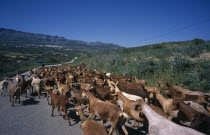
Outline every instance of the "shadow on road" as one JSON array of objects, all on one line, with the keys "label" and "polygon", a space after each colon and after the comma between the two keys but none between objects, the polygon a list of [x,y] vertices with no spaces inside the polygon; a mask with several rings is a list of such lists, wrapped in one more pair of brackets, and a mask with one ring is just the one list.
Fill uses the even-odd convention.
[{"label": "shadow on road", "polygon": [[[81,121],[79,116],[75,114],[77,113],[74,111],[69,111],[68,115],[71,121],[75,121],[74,122],[72,125],[72,126],[75,125]],[[75,106],[71,104],[70,105],[69,103],[68,108],[74,108]]]},{"label": "shadow on road", "polygon": [[23,101],[22,102],[23,107],[24,106],[29,105],[36,105],[41,102],[38,101],[34,99],[36,98],[32,98],[32,97],[28,99],[27,99]]}]

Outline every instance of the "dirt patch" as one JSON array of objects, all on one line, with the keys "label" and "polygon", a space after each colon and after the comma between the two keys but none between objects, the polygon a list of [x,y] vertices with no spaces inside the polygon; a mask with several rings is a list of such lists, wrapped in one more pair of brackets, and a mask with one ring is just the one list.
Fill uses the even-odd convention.
[{"label": "dirt patch", "polygon": [[208,60],[210,60],[210,52],[206,52],[201,54],[200,53],[199,57],[191,59],[194,61]]}]

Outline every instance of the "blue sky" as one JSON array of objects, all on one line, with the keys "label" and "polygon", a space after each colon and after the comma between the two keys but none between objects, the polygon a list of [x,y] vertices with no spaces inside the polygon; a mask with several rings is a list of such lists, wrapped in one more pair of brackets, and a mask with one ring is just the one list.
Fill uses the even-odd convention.
[{"label": "blue sky", "polygon": [[92,42],[94,41],[98,41],[110,43],[115,43],[127,47],[146,45],[155,43],[173,41],[191,40],[195,38],[201,38],[206,40],[210,40],[210,0],[0,0],[0,27],[35,33],[47,34],[52,35],[62,36],[67,38]]}]

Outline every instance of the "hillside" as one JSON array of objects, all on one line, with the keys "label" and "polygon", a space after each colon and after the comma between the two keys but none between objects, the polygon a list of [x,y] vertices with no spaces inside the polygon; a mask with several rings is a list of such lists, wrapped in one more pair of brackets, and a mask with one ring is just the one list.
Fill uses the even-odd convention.
[{"label": "hillside", "polygon": [[161,81],[171,83],[176,83],[184,85],[184,86],[193,90],[209,91],[210,89],[210,42],[199,39],[196,39],[191,41],[167,42],[157,44],[138,47],[120,49],[109,53],[96,55],[95,57],[87,57],[82,59],[78,62],[84,61],[88,63],[89,68],[112,73],[121,74],[131,77],[136,76],[141,79],[145,79],[150,86],[157,86],[156,81]]},{"label": "hillside", "polygon": [[122,48],[121,46],[109,43],[95,42],[88,42],[77,40],[73,40],[67,39],[63,37],[46,35],[42,34],[37,34],[19,31],[14,30],[10,29],[0,28],[0,45],[51,45],[64,46],[68,47],[72,49],[87,50],[109,50]]},{"label": "hillside", "polygon": [[68,62],[72,60],[73,58],[77,57],[81,58],[85,57],[89,57],[93,55],[98,52],[105,51],[107,52],[118,49],[123,47],[113,44],[98,42],[87,42],[76,40],[70,40],[63,37],[54,36],[24,32],[8,29],[0,28],[0,80],[6,77],[14,76],[16,73],[20,73],[28,70],[35,67],[38,67],[42,64],[39,64],[43,62],[46,64],[55,64]]}]

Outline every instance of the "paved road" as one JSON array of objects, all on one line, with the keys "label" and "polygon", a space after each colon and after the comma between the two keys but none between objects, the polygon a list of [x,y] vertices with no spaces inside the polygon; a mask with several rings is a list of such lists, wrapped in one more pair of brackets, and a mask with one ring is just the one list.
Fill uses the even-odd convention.
[{"label": "paved road", "polygon": [[11,103],[9,103],[9,96],[0,96],[0,134],[3,135],[81,135],[82,131],[80,127],[81,122],[79,122],[79,118],[76,116],[74,112],[70,112],[69,114],[72,119],[71,118],[71,123],[75,125],[69,127],[67,120],[63,120],[63,119],[59,114],[56,108],[54,112],[54,117],[50,117],[51,111],[51,106],[48,105],[45,96],[43,95],[39,100],[36,95],[36,97],[31,96],[30,98],[21,97],[21,101],[23,101],[19,104],[15,104],[15,107],[11,107]]}]

